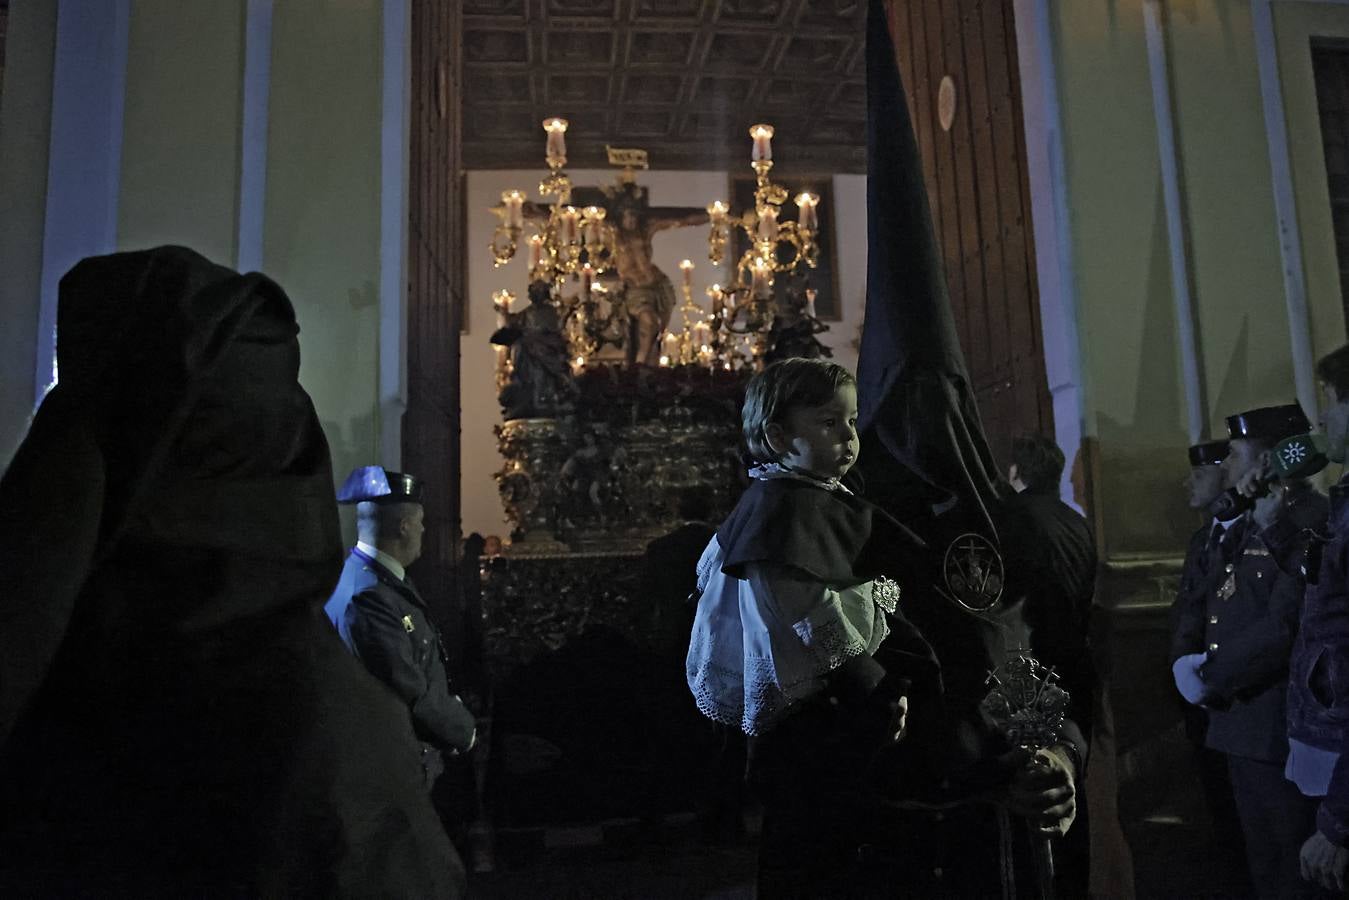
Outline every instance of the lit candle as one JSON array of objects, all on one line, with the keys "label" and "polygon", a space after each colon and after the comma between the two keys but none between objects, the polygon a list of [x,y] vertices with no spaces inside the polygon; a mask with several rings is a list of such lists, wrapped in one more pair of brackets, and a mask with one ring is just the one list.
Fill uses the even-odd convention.
[{"label": "lit candle", "polygon": [[668,367],[670,364],[670,357],[667,355],[661,355],[659,358],[659,365],[662,367]]},{"label": "lit candle", "polygon": [[581,269],[582,290],[585,300],[590,299],[595,272],[595,270],[591,264],[587,263]]},{"label": "lit candle", "polygon": [[817,291],[812,288],[805,289],[806,305],[806,315],[811,318],[816,318],[816,302]]},{"label": "lit candle", "polygon": [[799,209],[799,227],[805,230],[814,231],[818,225],[816,211],[819,200],[819,196],[809,192],[802,192],[794,199]]},{"label": "lit candle", "polygon": [[776,242],[778,235],[778,208],[773,206],[765,206],[759,211],[758,234],[759,241]]},{"label": "lit candle", "polygon": [[751,265],[752,283],[751,287],[752,293],[755,297],[761,297],[767,295],[770,285],[770,272],[767,262],[761,258],[755,258]]},{"label": "lit candle", "polygon": [[714,284],[708,289],[708,293],[712,300],[712,307],[714,316],[720,318],[724,316],[724,296],[719,284]]},{"label": "lit candle", "polygon": [[693,262],[686,258],[679,263],[683,278],[683,287],[692,289],[693,279],[693,271],[695,267]]},{"label": "lit candle", "polygon": [[542,263],[544,241],[542,235],[534,234],[528,240],[528,264],[530,271],[540,267]]},{"label": "lit candle", "polygon": [[717,200],[707,206],[706,209],[710,218],[710,222],[713,227],[720,227],[725,225],[728,209],[727,205],[723,201]]},{"label": "lit candle", "polygon": [[772,158],[771,140],[774,134],[774,128],[766,124],[756,124],[750,128],[750,134],[753,140],[752,153],[751,158],[753,162],[771,162]]},{"label": "lit candle", "polygon": [[504,328],[508,323],[508,316],[511,311],[511,306],[514,296],[509,290],[502,289],[493,294],[493,305],[496,312],[496,320],[498,328]]},{"label": "lit candle", "polygon": [[556,117],[551,117],[542,122],[547,135],[546,148],[546,158],[550,165],[560,166],[566,163],[566,156],[565,133],[568,127],[567,120]]},{"label": "lit candle", "polygon": [[501,195],[502,202],[505,208],[505,221],[507,226],[513,228],[520,228],[523,224],[523,208],[524,196],[519,190],[508,190]]},{"label": "lit candle", "polygon": [[594,245],[599,243],[600,233],[600,224],[604,216],[604,210],[594,206],[588,206],[583,211],[583,232],[584,242],[588,245]]},{"label": "lit candle", "polygon": [[566,206],[561,213],[562,221],[561,237],[564,242],[570,244],[577,242],[579,212],[574,206]]}]

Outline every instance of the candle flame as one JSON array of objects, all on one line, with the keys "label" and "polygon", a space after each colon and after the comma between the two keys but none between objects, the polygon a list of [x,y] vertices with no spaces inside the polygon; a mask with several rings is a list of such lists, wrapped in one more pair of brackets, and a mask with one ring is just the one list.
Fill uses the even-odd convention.
[{"label": "candle flame", "polygon": [[565,133],[569,124],[567,120],[559,117],[551,117],[543,120],[543,128],[549,132],[560,132]]}]

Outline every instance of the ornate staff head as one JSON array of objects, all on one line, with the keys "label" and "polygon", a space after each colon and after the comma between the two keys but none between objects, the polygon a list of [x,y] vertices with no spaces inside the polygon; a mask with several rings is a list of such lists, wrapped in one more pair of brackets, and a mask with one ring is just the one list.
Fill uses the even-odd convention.
[{"label": "ornate staff head", "polygon": [[1057,742],[1070,700],[1070,694],[1058,685],[1058,677],[1052,668],[1047,669],[1035,658],[1018,651],[987,677],[992,688],[981,704],[981,709],[1014,746],[1026,748],[1045,748]]}]

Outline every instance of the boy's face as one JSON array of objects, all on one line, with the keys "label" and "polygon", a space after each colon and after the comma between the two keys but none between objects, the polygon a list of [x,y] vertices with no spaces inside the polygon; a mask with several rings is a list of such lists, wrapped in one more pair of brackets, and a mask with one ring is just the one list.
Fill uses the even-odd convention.
[{"label": "boy's face", "polygon": [[1333,462],[1344,463],[1349,455],[1349,396],[1340,397],[1332,385],[1324,384],[1323,389],[1325,401],[1321,418],[1321,426],[1325,434],[1326,442],[1326,455]]},{"label": "boy's face", "polygon": [[855,385],[840,386],[832,399],[821,406],[798,407],[789,411],[782,423],[771,423],[766,430],[769,443],[784,465],[825,479],[842,477],[856,462],[859,451],[857,428],[857,395]]}]

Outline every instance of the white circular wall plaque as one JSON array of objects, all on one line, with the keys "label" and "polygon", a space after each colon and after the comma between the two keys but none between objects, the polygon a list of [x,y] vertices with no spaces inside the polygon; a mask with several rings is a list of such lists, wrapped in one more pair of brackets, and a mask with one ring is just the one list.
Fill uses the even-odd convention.
[{"label": "white circular wall plaque", "polygon": [[938,98],[938,111],[940,127],[945,131],[949,131],[953,124],[957,103],[955,83],[950,75],[943,77],[939,85]]}]

